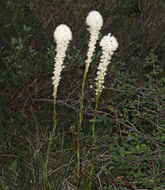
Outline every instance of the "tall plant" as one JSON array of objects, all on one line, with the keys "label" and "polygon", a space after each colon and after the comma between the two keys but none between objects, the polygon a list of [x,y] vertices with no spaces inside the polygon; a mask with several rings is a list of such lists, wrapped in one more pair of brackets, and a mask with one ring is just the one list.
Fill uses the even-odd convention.
[{"label": "tall plant", "polygon": [[[101,93],[104,87],[103,85],[104,83],[105,75],[106,77],[107,68],[111,60],[112,56],[114,53],[114,52],[118,47],[118,43],[115,37],[110,34],[112,33],[109,33],[109,34],[103,37],[100,42],[100,45],[102,49],[102,56],[101,54],[100,62],[98,68],[96,80],[96,96],[95,111],[97,110],[98,106],[98,101]],[[92,125],[92,129],[93,143],[94,145],[96,140],[95,135],[95,127],[96,117],[94,117],[93,123]]]},{"label": "tall plant", "polygon": [[55,63],[54,67],[53,76],[52,78],[53,82],[52,82],[54,90],[53,91],[54,100],[53,103],[53,112],[54,110],[53,117],[53,129],[50,135],[49,140],[47,151],[46,158],[44,166],[44,176],[45,182],[44,187],[45,185],[45,190],[47,190],[47,168],[49,157],[51,147],[55,131],[56,127],[56,103],[57,91],[61,77],[61,72],[64,67],[63,65],[64,59],[66,55],[66,51],[68,47],[70,40],[72,40],[72,33],[70,29],[67,25],[61,24],[55,29],[54,34],[54,38],[57,44],[56,49]]},{"label": "tall plant", "polygon": [[83,117],[83,116],[82,112],[83,108],[84,90],[86,79],[90,64],[92,60],[93,54],[95,49],[96,43],[99,37],[100,30],[103,24],[103,19],[100,13],[99,12],[94,10],[89,13],[86,19],[86,24],[88,25],[88,29],[90,33],[90,36],[88,48],[87,57],[85,69],[83,79],[81,91],[80,107],[79,116],[78,130],[77,141],[77,152],[78,168],[77,172],[78,178],[79,180],[80,172],[80,133]]}]

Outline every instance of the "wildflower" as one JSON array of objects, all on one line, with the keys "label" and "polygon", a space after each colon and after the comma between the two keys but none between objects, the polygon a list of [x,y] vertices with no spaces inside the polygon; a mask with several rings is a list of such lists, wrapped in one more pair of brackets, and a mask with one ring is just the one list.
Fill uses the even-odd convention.
[{"label": "wildflower", "polygon": [[54,91],[53,96],[57,95],[56,94],[57,88],[59,84],[61,72],[64,67],[63,64],[64,59],[66,55],[66,51],[69,43],[72,38],[72,33],[70,29],[67,25],[61,24],[55,29],[54,34],[54,38],[57,44],[56,49],[57,54],[56,54],[55,58],[55,62],[53,74],[52,80],[53,80],[52,84],[54,85]]},{"label": "wildflower", "polygon": [[91,90],[93,87],[93,85],[90,85]]},{"label": "wildflower", "polygon": [[101,28],[103,24],[103,19],[100,13],[99,12],[94,10],[95,11],[91,11],[88,15],[86,19],[86,23],[89,27],[88,29],[90,33],[90,37],[88,50],[86,64],[87,62],[87,68],[89,67],[91,60],[92,62],[93,51],[94,53],[96,43],[99,37],[99,33]]},{"label": "wildflower", "polygon": [[78,163],[77,172],[78,180],[80,176],[80,131],[83,118],[82,109],[83,111],[83,106],[84,90],[86,78],[88,72],[89,66],[92,60],[93,52],[94,52],[96,43],[99,37],[99,32],[103,24],[103,20],[102,17],[99,12],[95,11],[91,11],[88,15],[86,19],[86,23],[89,27],[88,29],[90,33],[90,38],[88,48],[89,48],[88,50],[86,64],[83,79],[81,91],[80,107],[79,118],[78,128],[77,145],[77,157]]},{"label": "wildflower", "polygon": [[118,43],[115,37],[110,35],[112,34],[110,32],[108,35],[104,36],[100,42],[100,45],[102,49],[102,53],[99,65],[98,67],[97,76],[95,80],[96,80],[96,87],[97,85],[96,92],[96,97],[98,94],[99,96],[102,91],[102,89],[105,87],[103,86],[105,75],[106,75],[107,67],[110,62],[111,58],[114,53],[114,52],[118,47]]}]

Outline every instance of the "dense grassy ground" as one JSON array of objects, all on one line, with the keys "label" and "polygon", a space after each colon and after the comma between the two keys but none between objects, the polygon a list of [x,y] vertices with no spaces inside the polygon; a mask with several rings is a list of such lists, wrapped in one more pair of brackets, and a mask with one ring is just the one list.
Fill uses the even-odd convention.
[{"label": "dense grassy ground", "polygon": [[[89,86],[95,86],[96,71],[101,53],[99,45],[96,52],[88,74],[85,91],[83,127],[81,133],[81,184],[79,189],[89,189],[90,183],[93,189],[108,190],[115,189],[119,190],[130,189],[146,189],[161,190],[165,189],[165,65],[165,36],[164,31],[165,25],[164,0],[152,0],[148,1],[128,0],[123,1],[115,0],[100,0],[94,1],[82,0],[78,1],[48,0],[40,0],[35,2],[30,0],[15,0],[1,1],[0,10],[0,56],[0,143],[0,189],[5,190],[43,190],[43,166],[45,159],[48,141],[48,137],[53,125],[52,87],[51,80],[53,69],[55,50],[52,34],[56,26],[61,23],[65,23],[72,28],[73,40],[69,48],[65,62],[65,66],[58,91],[57,104],[57,128],[52,147],[48,168],[49,189],[67,189],[76,189],[76,174],[77,170],[76,151],[76,139],[81,87],[89,35],[84,22],[88,12],[94,9],[100,11],[104,18],[104,26],[102,30],[102,35],[111,32],[119,40],[119,48],[112,60],[106,77],[105,88],[100,98],[98,113],[94,111],[95,99],[95,90]],[[91,122],[94,116],[97,116],[96,131],[96,146],[93,150],[91,135]],[[94,169],[93,175],[89,175],[92,165]]]}]

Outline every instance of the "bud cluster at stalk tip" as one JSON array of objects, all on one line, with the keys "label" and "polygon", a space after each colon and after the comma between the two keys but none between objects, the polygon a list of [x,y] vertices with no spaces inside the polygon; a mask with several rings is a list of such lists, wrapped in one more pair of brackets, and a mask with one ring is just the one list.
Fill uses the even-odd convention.
[{"label": "bud cluster at stalk tip", "polygon": [[118,43],[115,37],[110,34],[112,33],[107,34],[109,35],[104,36],[100,42],[100,46],[101,46],[103,51],[106,51],[110,53],[108,54],[113,54],[114,52],[118,47]]},{"label": "bud cluster at stalk tip", "polygon": [[102,49],[102,54],[100,60],[100,62],[98,68],[96,80],[96,96],[101,93],[103,88],[105,87],[103,85],[104,81],[104,80],[106,73],[108,65],[110,62],[111,58],[114,53],[114,52],[118,47],[118,43],[115,37],[113,35],[112,37],[110,33],[108,35],[104,36],[100,42],[100,45]]},{"label": "bud cluster at stalk tip", "polygon": [[55,89],[56,91],[59,84],[61,72],[64,67],[63,64],[64,59],[66,55],[66,51],[70,41],[72,40],[72,33],[70,29],[67,25],[61,24],[55,29],[54,34],[54,38],[56,42],[57,46],[56,47],[56,53],[57,51],[55,58],[55,63],[54,67],[53,76],[52,78],[53,82],[52,82],[54,86],[54,91],[53,95],[55,96]]},{"label": "bud cluster at stalk tip", "polygon": [[100,30],[103,24],[103,19],[100,13],[99,12],[94,10],[94,11],[89,12],[89,13],[86,19],[86,24],[90,27],[89,29],[90,31],[93,27],[94,28],[98,30]]},{"label": "bud cluster at stalk tip", "polygon": [[89,41],[87,57],[86,63],[88,64],[88,68],[89,66],[89,65],[92,60],[93,53],[95,49],[96,43],[99,37],[99,33],[103,24],[103,19],[100,13],[99,12],[94,10],[95,11],[91,11],[88,15],[86,19],[86,24],[88,25],[88,29],[90,33],[90,37]]},{"label": "bud cluster at stalk tip", "polygon": [[68,45],[70,40],[72,40],[72,33],[70,29],[67,25],[63,24],[60,24],[62,25],[57,26],[54,32],[54,38],[57,44],[57,45],[61,43],[63,43],[65,45],[67,44]]}]

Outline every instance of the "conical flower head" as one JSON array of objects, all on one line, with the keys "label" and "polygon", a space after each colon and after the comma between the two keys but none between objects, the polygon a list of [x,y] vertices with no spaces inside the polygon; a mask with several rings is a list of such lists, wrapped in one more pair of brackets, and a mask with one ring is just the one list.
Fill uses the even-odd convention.
[{"label": "conical flower head", "polygon": [[72,33],[70,29],[67,25],[63,24],[62,24],[58,26],[57,26],[54,32],[54,38],[58,46],[58,43],[66,43],[68,44],[71,39],[72,41]]},{"label": "conical flower head", "polygon": [[57,44],[56,49],[57,55],[56,53],[55,59],[55,63],[54,67],[53,76],[52,78],[54,87],[54,91],[53,95],[55,96],[57,91],[57,87],[58,87],[61,76],[61,72],[64,67],[63,64],[64,59],[66,55],[66,51],[69,43],[72,38],[72,33],[70,29],[67,25],[61,24],[55,29],[54,34],[54,38]]},{"label": "conical flower head", "polygon": [[115,37],[110,34],[112,33],[107,34],[109,35],[104,36],[100,42],[100,46],[101,46],[103,51],[107,51],[111,54],[112,53],[117,49],[118,45],[118,43]]},{"label": "conical flower head", "polygon": [[91,11],[88,15],[86,19],[86,22],[89,27],[93,28],[97,28],[97,30],[100,30],[103,24],[103,19],[100,13],[99,12],[94,10],[95,11]]},{"label": "conical flower head", "polygon": [[95,50],[96,44],[97,41],[99,37],[99,33],[101,28],[103,24],[103,19],[100,13],[99,12],[94,10],[95,11],[91,11],[88,15],[86,19],[86,24],[87,24],[89,28],[88,29],[90,33],[89,46],[88,44],[87,60],[86,59],[87,67],[86,65],[88,71],[88,68],[92,60],[92,57]]},{"label": "conical flower head", "polygon": [[110,33],[108,35],[104,36],[100,42],[100,46],[102,47],[102,53],[100,61],[98,68],[96,80],[96,96],[101,93],[103,88],[104,88],[103,84],[104,82],[104,78],[105,78],[108,65],[110,62],[112,56],[114,52],[118,47],[118,43],[115,37],[113,35],[112,37]]}]

